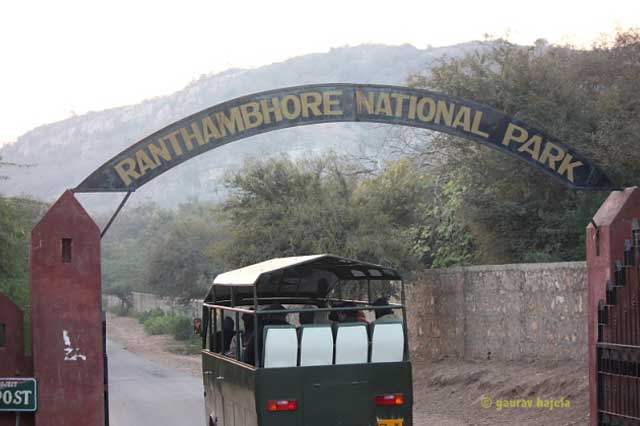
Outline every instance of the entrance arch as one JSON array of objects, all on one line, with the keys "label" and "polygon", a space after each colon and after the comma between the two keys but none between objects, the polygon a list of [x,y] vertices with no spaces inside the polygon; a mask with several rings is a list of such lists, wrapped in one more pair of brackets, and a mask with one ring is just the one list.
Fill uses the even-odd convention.
[{"label": "entrance arch", "polygon": [[[206,109],[176,122],[141,140],[112,158],[96,170],[75,188],[73,192],[126,192],[124,199],[102,233],[71,192],[66,192],[47,213],[32,233],[31,264],[32,295],[36,294],[34,322],[47,345],[42,345],[45,356],[35,357],[35,371],[56,401],[47,405],[61,420],[54,424],[101,426],[109,413],[102,410],[107,406],[106,354],[99,330],[104,330],[100,313],[100,240],[131,193],[154,178],[191,158],[236,140],[278,129],[319,123],[364,121],[416,127],[438,131],[480,143],[522,160],[572,189],[587,190],[609,190],[618,188],[589,159],[544,132],[488,106],[438,93],[405,87],[349,84],[321,84],[279,89],[237,98]],[[89,403],[84,405],[92,416],[77,410],[77,401],[64,399],[64,392],[55,393],[55,386],[60,389],[80,389]],[[52,309],[46,302],[55,296],[64,309]],[[594,325],[596,295],[594,289],[589,308]],[[599,241],[598,227],[587,241]],[[592,336],[590,343],[591,354],[595,356],[595,342]],[[39,414],[41,418],[55,418],[43,410]],[[595,384],[596,370],[592,364],[591,376]],[[593,402],[597,395],[592,385],[591,393]],[[74,412],[75,418],[61,416]],[[590,248],[590,255],[601,252]],[[83,346],[71,345],[82,340]]]},{"label": "entrance arch", "polygon": [[612,182],[587,158],[543,131],[485,105],[435,92],[398,86],[347,84],[319,84],[278,89],[240,97],[208,108],[178,121],[141,140],[112,158],[96,170],[75,188],[73,192],[132,192],[166,171],[196,156],[234,141],[270,131],[297,126],[337,122],[372,122],[408,126],[438,131],[480,143],[518,158],[571,188],[583,190],[610,190],[615,188]]}]

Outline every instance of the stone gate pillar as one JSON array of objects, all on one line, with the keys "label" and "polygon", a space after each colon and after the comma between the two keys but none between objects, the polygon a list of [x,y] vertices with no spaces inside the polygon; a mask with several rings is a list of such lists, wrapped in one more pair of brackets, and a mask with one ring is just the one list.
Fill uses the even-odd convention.
[{"label": "stone gate pillar", "polygon": [[[588,311],[589,333],[589,379],[590,401],[590,426],[598,426],[598,388],[597,351],[599,323],[607,323],[606,328],[626,320],[625,316],[638,317],[637,304],[637,292],[635,288],[619,286],[621,277],[630,261],[625,255],[625,247],[628,254],[633,240],[632,226],[634,219],[640,219],[640,190],[637,186],[620,191],[612,192],[600,208],[587,228],[587,263],[589,304]],[[617,292],[620,303],[611,299],[611,292],[614,288],[622,290]],[[640,330],[635,329],[627,335],[635,334],[636,339],[640,335]],[[602,301],[603,307],[601,317],[599,322],[599,305]],[[605,325],[601,324],[601,333],[605,332]],[[618,265],[618,275],[616,275],[616,261]],[[601,318],[611,316],[615,315],[615,319],[611,318]],[[631,269],[626,274],[634,274]],[[637,286],[637,280],[633,285]],[[607,296],[608,286],[610,290]]]},{"label": "stone gate pillar", "polygon": [[39,406],[36,415],[36,426],[104,426],[103,342],[102,337],[101,305],[100,230],[70,191],[66,191],[32,231],[30,252],[34,374],[39,384]]}]

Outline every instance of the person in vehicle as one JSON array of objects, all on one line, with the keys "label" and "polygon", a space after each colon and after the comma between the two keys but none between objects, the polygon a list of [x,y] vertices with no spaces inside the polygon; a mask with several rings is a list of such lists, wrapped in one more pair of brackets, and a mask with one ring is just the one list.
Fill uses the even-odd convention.
[{"label": "person in vehicle", "polygon": [[[248,337],[253,335],[254,325],[254,316],[251,314],[243,313],[241,317],[244,325],[244,332],[240,333],[236,333],[231,341],[229,348],[225,355],[231,357],[236,358],[238,342],[241,341],[241,356],[246,351],[246,347],[248,343]],[[253,310],[253,306],[248,309]]]},{"label": "person in vehicle", "polygon": [[[393,310],[389,308],[390,309],[376,309],[375,312],[376,319],[374,323],[395,321],[399,320],[393,312]],[[389,306],[388,298],[384,297],[381,297],[373,302],[373,306]]]},{"label": "person in vehicle", "polygon": [[359,310],[356,314],[356,318],[357,322],[362,322],[366,324],[369,324],[369,322],[366,317],[366,315],[363,310]]},{"label": "person in vehicle", "polygon": [[[258,327],[254,329],[254,332],[247,336],[247,343],[243,359],[244,362],[252,365],[256,365],[256,353],[259,360],[262,352],[262,340],[264,333],[264,328],[269,325],[291,325],[286,321],[287,313],[273,313],[269,314],[261,315],[258,321]],[[268,311],[286,310],[286,308],[280,304],[267,305],[263,310]],[[258,332],[258,348],[255,347],[255,340],[254,336]]]},{"label": "person in vehicle", "polygon": [[[358,311],[354,309],[349,311],[343,311],[331,312],[329,319],[336,323],[343,323],[358,322]],[[355,308],[356,304],[352,302],[342,302],[334,305],[334,307],[343,308]]]},{"label": "person in vehicle", "polygon": [[[299,321],[300,325],[303,325],[314,324],[315,320],[315,312],[311,311],[307,311],[303,312],[299,312]],[[305,309],[313,309],[316,307],[312,305],[306,305],[302,307]]]},{"label": "person in vehicle", "polygon": [[216,350],[221,353],[227,353],[232,340],[235,334],[235,323],[231,317],[225,317],[223,321],[224,338],[224,342],[222,341],[223,333],[222,331],[216,331]]}]

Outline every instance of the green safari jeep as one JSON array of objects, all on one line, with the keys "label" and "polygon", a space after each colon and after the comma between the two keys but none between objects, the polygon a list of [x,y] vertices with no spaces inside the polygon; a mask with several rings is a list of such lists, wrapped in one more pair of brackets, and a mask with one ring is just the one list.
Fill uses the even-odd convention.
[{"label": "green safari jeep", "polygon": [[[202,338],[203,378],[207,424],[212,426],[412,426],[412,372],[408,349],[404,282],[397,272],[386,267],[330,255],[324,254],[274,259],[217,275],[203,303]],[[381,290],[384,296],[373,299]]]}]

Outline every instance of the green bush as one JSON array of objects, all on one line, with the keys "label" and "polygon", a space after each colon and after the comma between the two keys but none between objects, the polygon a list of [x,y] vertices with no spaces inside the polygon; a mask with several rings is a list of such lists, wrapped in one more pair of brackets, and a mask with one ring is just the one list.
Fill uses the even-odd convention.
[{"label": "green bush", "polygon": [[193,333],[192,322],[190,318],[185,316],[174,316],[172,319],[172,333],[175,339],[180,341],[184,341],[189,340]]},{"label": "green bush", "polygon": [[144,325],[144,323],[148,320],[152,318],[164,316],[165,314],[161,309],[157,308],[156,309],[144,311],[137,316],[139,323]]},{"label": "green bush", "polygon": [[167,316],[155,316],[148,319],[143,323],[143,327],[146,332],[151,335],[168,334],[172,331],[172,321],[171,317]]},{"label": "green bush", "polygon": [[166,315],[160,311],[156,310],[157,311],[149,311],[142,314],[139,319],[142,323],[145,331],[150,335],[169,334],[173,336],[177,340],[184,341],[189,339],[192,334],[192,327],[191,320],[189,317],[181,315]]},{"label": "green bush", "polygon": [[189,355],[200,354],[202,347],[202,337],[195,335],[191,335],[188,341],[185,342],[185,349],[184,354]]}]

